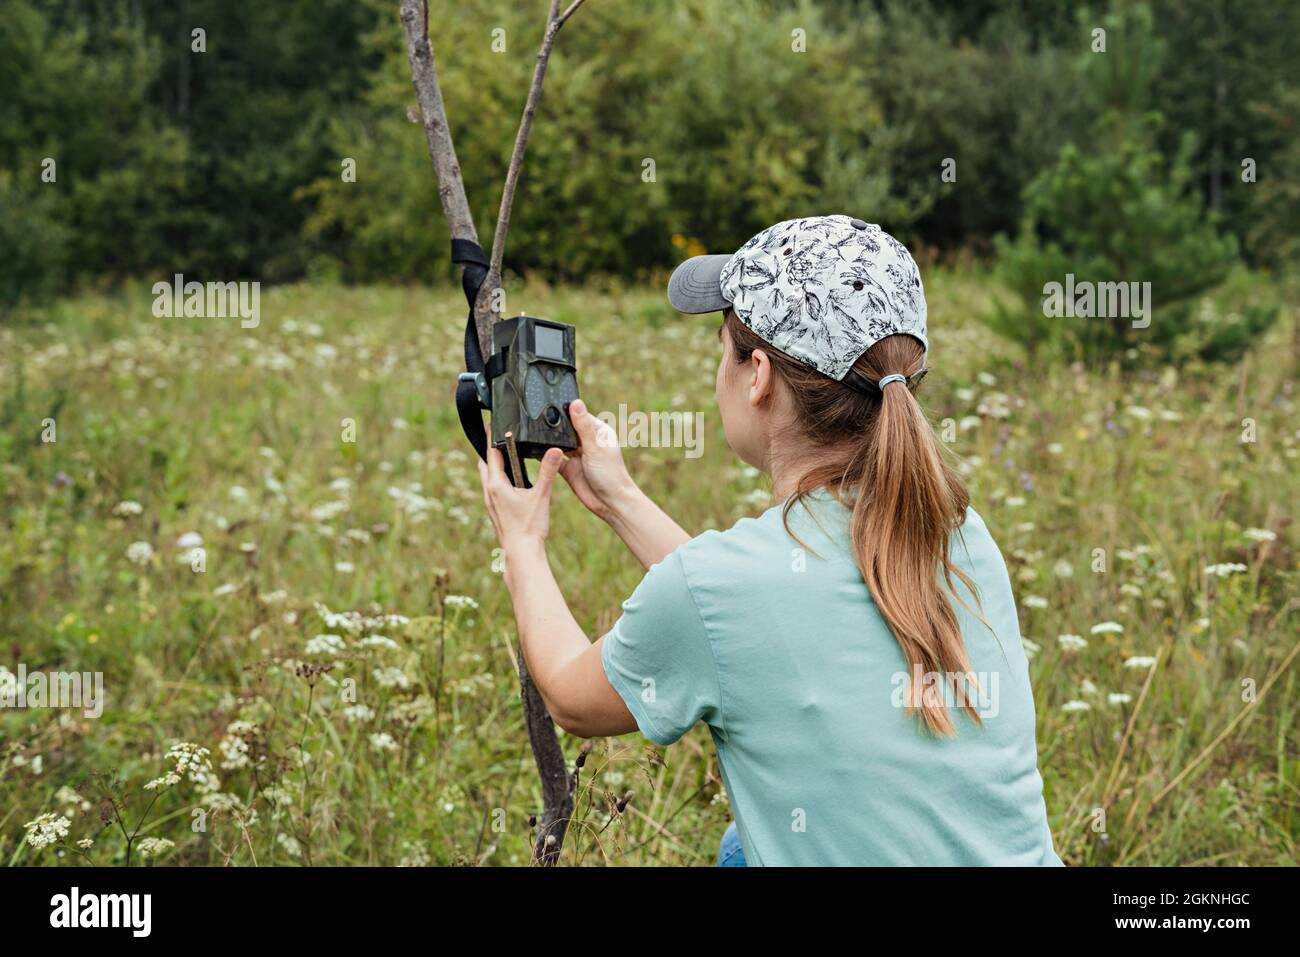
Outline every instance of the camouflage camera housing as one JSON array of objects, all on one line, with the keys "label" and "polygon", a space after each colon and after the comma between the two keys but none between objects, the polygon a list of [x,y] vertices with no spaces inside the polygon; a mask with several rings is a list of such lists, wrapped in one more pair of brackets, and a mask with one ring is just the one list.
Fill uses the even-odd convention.
[{"label": "camouflage camera housing", "polygon": [[502,368],[491,380],[491,418],[493,447],[505,448],[507,431],[513,434],[519,456],[540,459],[551,446],[572,452],[579,444],[567,411],[568,403],[579,397],[576,375],[576,332],[574,326],[528,316],[499,320],[493,326],[492,355],[501,357]]}]

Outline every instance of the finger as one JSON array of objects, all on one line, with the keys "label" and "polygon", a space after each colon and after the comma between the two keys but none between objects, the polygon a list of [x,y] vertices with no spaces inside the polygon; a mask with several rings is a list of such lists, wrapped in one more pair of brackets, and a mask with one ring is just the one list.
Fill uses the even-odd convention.
[{"label": "finger", "polygon": [[580,458],[574,457],[571,452],[570,456],[566,456],[560,467],[560,473],[570,485],[574,485],[574,483],[585,479],[585,475],[582,462]]},{"label": "finger", "polygon": [[487,467],[490,481],[494,484],[503,484],[508,485],[512,484],[508,479],[505,473],[504,457],[501,450],[490,446],[487,451]]},{"label": "finger", "polygon": [[549,448],[542,458],[537,480],[534,484],[534,489],[545,499],[549,498],[555,477],[560,470],[564,457],[562,452],[557,448]]},{"label": "finger", "polygon": [[590,414],[582,399],[576,399],[571,402],[568,408],[570,419],[579,437],[581,443],[596,444],[596,430],[600,423],[599,419]]},{"label": "finger", "polygon": [[609,448],[618,447],[617,433],[608,421],[597,416],[586,413],[583,417],[588,430],[586,440],[589,447]]}]

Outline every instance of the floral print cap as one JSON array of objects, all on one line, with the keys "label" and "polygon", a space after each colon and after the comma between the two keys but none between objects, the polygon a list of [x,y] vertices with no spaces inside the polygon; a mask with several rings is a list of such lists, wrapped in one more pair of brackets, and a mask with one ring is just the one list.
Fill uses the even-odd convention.
[{"label": "floral print cap", "polygon": [[903,333],[914,336],[927,348],[927,308],[918,267],[906,247],[876,225],[841,214],[782,221],[758,233],[731,256],[701,256],[686,261],[675,271],[669,285],[669,300],[682,312],[712,312],[731,305],[739,318],[766,342],[839,381],[866,350],[885,336]]}]

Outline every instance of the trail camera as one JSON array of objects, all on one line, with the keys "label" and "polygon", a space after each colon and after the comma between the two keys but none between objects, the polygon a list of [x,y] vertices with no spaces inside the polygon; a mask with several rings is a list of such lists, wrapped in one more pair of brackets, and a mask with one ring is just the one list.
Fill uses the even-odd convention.
[{"label": "trail camera", "polygon": [[549,447],[570,451],[578,447],[577,437],[568,415],[567,405],[579,396],[576,378],[575,328],[570,325],[528,316],[499,320],[493,325],[491,366],[496,368],[490,372],[492,444],[499,449],[506,446],[505,433],[512,432],[520,457],[541,458]]}]

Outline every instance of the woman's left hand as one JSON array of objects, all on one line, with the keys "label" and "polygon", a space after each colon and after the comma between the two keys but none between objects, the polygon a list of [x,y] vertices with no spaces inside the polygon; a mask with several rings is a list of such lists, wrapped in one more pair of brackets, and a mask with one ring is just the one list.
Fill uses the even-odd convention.
[{"label": "woman's left hand", "polygon": [[479,470],[488,512],[502,547],[508,552],[515,546],[542,543],[548,534],[550,496],[555,478],[564,460],[563,452],[556,448],[549,449],[542,458],[538,475],[532,489],[514,488],[505,469],[504,455],[497,448],[489,448],[487,463],[479,461]]}]

